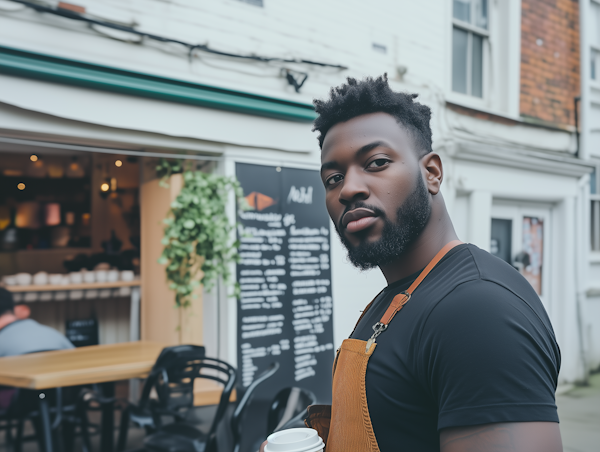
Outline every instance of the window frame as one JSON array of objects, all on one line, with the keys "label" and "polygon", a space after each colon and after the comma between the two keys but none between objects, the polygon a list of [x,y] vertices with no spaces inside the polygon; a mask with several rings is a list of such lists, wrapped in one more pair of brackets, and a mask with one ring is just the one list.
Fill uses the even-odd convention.
[{"label": "window frame", "polygon": [[[600,161],[596,166],[596,170],[590,174],[590,204],[589,202],[590,210],[590,231],[589,244],[591,252],[600,254]],[[591,178],[595,178],[595,192],[591,192]]]},{"label": "window frame", "polygon": [[[597,88],[600,87],[600,47],[591,43],[590,48],[590,70],[588,75],[589,79],[591,85]],[[594,66],[595,74],[595,78],[592,78],[592,65]]]},{"label": "window frame", "polygon": [[473,27],[478,34],[482,29],[454,18],[453,9],[453,0],[445,1],[445,28],[446,44],[444,86],[445,97],[448,102],[484,112],[519,121],[520,117],[521,25],[521,0],[504,0],[500,2],[489,0],[487,13],[488,21],[487,35],[483,43],[483,71],[482,98],[453,91],[452,87],[453,31],[456,22],[458,27],[467,31]]},{"label": "window frame", "polygon": [[[488,15],[487,20],[488,24],[488,28],[482,28],[470,23],[461,20],[454,17],[453,2],[452,3],[452,29],[457,28],[467,32],[467,56],[466,79],[467,93],[460,93],[452,89],[453,81],[451,79],[451,88],[453,93],[459,94],[477,99],[484,99],[486,96],[485,82],[487,69],[485,64],[488,58],[486,54],[489,50],[489,42],[490,34],[489,30],[490,22],[490,15],[489,0],[488,1]],[[482,48],[482,97],[472,95],[473,87],[472,79],[473,69],[473,35],[477,35],[483,37]],[[475,17],[476,8],[474,0],[470,2],[470,16]]]}]

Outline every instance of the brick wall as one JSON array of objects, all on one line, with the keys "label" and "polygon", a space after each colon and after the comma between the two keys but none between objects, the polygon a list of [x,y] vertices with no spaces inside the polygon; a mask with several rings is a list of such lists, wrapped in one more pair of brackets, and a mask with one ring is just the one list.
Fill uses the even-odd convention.
[{"label": "brick wall", "polygon": [[560,126],[574,126],[574,108],[573,97],[580,95],[579,60],[579,5],[577,0],[522,0],[521,47],[521,83],[520,110],[522,116],[533,118]]}]

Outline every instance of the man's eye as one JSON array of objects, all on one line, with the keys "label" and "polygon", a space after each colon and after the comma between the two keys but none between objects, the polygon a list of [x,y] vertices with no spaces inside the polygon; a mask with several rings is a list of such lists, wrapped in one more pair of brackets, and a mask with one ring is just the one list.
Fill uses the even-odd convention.
[{"label": "man's eye", "polygon": [[339,182],[343,179],[342,175],[338,174],[332,176],[326,180],[326,185],[333,185]]},{"label": "man's eye", "polygon": [[381,159],[377,159],[369,163],[367,167],[370,168],[378,168],[386,165],[389,161],[388,159],[380,158]]}]

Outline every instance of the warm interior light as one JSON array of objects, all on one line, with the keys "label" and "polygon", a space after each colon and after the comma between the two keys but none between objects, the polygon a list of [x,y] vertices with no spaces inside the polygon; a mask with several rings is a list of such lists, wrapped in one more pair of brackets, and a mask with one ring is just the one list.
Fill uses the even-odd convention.
[{"label": "warm interior light", "polygon": [[20,190],[24,190],[26,186],[25,185],[24,183],[19,183],[17,186],[18,189]]},{"label": "warm interior light", "polygon": [[120,160],[116,160],[115,162],[115,166],[117,167],[121,167],[123,164],[124,163]]},{"label": "warm interior light", "polygon": [[77,162],[72,162],[70,165],[70,169],[73,171],[77,171],[79,168],[79,166]]},{"label": "warm interior light", "polygon": [[30,157],[30,159],[33,163],[34,162],[38,161],[38,156],[34,154],[33,153]]},{"label": "warm interior light", "polygon": [[102,183],[100,187],[100,188],[102,192],[106,192],[108,191],[110,187],[108,183]]}]

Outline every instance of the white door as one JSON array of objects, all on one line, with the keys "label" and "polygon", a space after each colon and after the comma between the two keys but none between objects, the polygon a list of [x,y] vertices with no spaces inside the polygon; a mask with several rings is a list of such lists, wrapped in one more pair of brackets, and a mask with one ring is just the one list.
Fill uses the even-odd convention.
[{"label": "white door", "polygon": [[551,245],[551,233],[552,223],[551,219],[552,209],[550,205],[519,202],[512,202],[494,201],[492,208],[492,227],[490,252],[511,264],[527,279],[538,294],[547,310],[550,304],[549,293],[550,281]]}]

